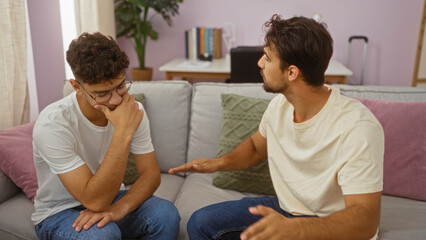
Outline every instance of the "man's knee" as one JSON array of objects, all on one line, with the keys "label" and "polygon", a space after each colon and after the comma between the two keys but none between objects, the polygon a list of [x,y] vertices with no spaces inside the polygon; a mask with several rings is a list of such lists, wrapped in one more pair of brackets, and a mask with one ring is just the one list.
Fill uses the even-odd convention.
[{"label": "man's knee", "polygon": [[169,201],[165,200],[162,199],[161,201],[157,202],[156,208],[156,212],[155,216],[151,216],[151,218],[155,218],[156,219],[151,219],[151,222],[155,224],[152,225],[156,226],[157,230],[175,232],[177,233],[179,228],[180,220],[181,219],[178,211],[174,204]]},{"label": "man's knee", "polygon": [[82,235],[82,239],[90,239],[97,240],[108,239],[121,240],[122,237],[121,232],[119,228],[116,223],[112,222],[110,222],[101,228],[97,227],[95,223],[90,229],[86,230],[80,230],[82,231],[78,233]]},{"label": "man's knee", "polygon": [[102,240],[106,239],[117,240],[121,240],[121,232],[118,226],[115,223],[111,222],[101,228],[97,227],[96,224],[87,230],[82,229],[79,233],[73,229],[69,228],[44,229],[40,224],[35,227],[37,235],[40,240],[49,239],[59,239],[63,240],[74,239],[81,239]]},{"label": "man's knee", "polygon": [[199,232],[201,231],[200,227],[204,225],[201,221],[205,220],[200,216],[200,215],[199,211],[203,209],[198,209],[200,210],[195,211],[190,217],[187,224],[187,229],[188,233],[192,233]]},{"label": "man's knee", "polygon": [[210,230],[204,229],[214,226],[214,221],[219,220],[214,216],[216,211],[212,211],[212,207],[205,207],[200,209],[199,209],[193,213],[188,221],[187,226],[187,230],[190,235],[194,236],[198,236],[203,235]]},{"label": "man's knee", "polygon": [[180,216],[178,211],[174,204],[169,201],[165,200],[159,204],[159,217],[163,218],[166,222],[179,223],[180,221]]}]

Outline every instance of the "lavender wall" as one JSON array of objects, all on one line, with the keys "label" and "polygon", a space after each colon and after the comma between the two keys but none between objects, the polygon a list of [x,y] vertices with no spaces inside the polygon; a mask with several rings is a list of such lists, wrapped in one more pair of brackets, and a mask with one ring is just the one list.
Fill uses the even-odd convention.
[{"label": "lavender wall", "polygon": [[62,91],[63,81],[65,78],[65,70],[62,43],[61,23],[60,20],[59,1],[41,0],[37,1],[27,1],[33,52],[36,84],[38,98],[39,108],[40,111],[49,104],[61,98],[62,96]]},{"label": "lavender wall", "polygon": [[[223,27],[225,23],[235,23],[236,29],[237,41],[235,45],[255,45],[262,44],[263,38],[262,24],[266,21],[275,13],[281,14],[285,18],[300,15],[311,17],[316,13],[321,13],[335,41],[335,49],[333,58],[345,64],[348,50],[348,36],[361,34],[369,36],[369,41],[365,84],[374,85],[394,85],[407,86],[411,84],[414,65],[415,54],[423,4],[423,0],[412,0],[408,1],[398,0],[325,0],[321,1],[313,0],[306,0],[300,1],[290,0],[185,0],[180,9],[180,14],[174,18],[174,26],[169,28],[159,15],[153,15],[153,24],[159,33],[159,40],[149,42],[147,49],[147,65],[154,67],[154,80],[160,80],[165,78],[164,73],[158,71],[159,66],[174,58],[184,56],[184,31],[196,26],[213,27]],[[41,0],[37,1],[28,1],[28,8],[34,54],[35,68],[39,106],[40,111],[49,104],[61,98],[61,91],[65,74],[63,58],[59,6],[58,1]],[[351,81],[355,83],[361,71],[362,49],[360,42],[352,44],[352,58],[350,67],[356,75]],[[130,43],[127,39],[118,39],[119,44],[129,55],[131,62],[131,66],[137,66],[136,57]]]},{"label": "lavender wall", "polygon": [[[159,34],[159,40],[149,42],[147,48],[147,64],[155,69],[153,76],[154,80],[160,80],[165,78],[164,73],[158,71],[159,66],[174,58],[184,56],[184,31],[196,26],[213,27],[223,27],[225,23],[235,23],[237,40],[235,45],[257,45],[263,43],[263,35],[262,24],[266,21],[275,13],[281,14],[285,19],[297,15],[311,17],[318,12],[322,15],[334,40],[334,59],[346,63],[348,51],[348,38],[353,35],[365,35],[369,38],[365,84],[372,85],[411,85],[418,34],[423,4],[423,0],[412,0],[408,1],[396,0],[325,0],[321,1],[313,0],[305,0],[301,1],[289,0],[185,0],[180,9],[180,14],[174,18],[174,27],[168,27],[158,14],[153,16],[153,23]],[[361,68],[363,45],[359,40],[352,43],[350,67],[356,75],[348,81],[356,83],[361,72]],[[131,66],[137,66],[136,56],[129,41],[122,38],[118,40],[119,44],[129,55],[131,62]]]}]

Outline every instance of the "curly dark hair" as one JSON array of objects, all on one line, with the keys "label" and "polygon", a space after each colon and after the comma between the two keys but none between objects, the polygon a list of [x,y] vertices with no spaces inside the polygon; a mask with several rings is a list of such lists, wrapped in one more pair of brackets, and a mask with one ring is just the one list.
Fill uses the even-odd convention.
[{"label": "curly dark hair", "polygon": [[110,79],[115,78],[121,74],[123,74],[129,65],[129,60],[127,55],[121,50],[112,37],[104,35],[98,32],[91,34],[85,32],[71,42],[68,50],[66,53],[66,59],[71,68],[74,75],[78,80],[88,84],[95,84],[110,80]]},{"label": "curly dark hair", "polygon": [[264,26],[266,30],[265,41],[265,45],[278,53],[281,61],[281,70],[288,68],[291,64],[297,66],[300,70],[305,81],[312,86],[319,86],[324,84],[324,74],[327,68],[333,52],[333,40],[324,23],[319,23],[312,19],[304,17],[294,17],[286,20],[282,19],[279,15],[275,14],[271,18]]}]

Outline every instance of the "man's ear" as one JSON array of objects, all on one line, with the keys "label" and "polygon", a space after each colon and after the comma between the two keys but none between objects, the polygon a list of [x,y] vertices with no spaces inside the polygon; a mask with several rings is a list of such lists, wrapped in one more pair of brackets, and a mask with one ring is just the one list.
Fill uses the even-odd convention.
[{"label": "man's ear", "polygon": [[78,93],[80,93],[82,91],[81,87],[76,80],[72,79],[69,79],[69,82],[74,90]]},{"label": "man's ear", "polygon": [[295,80],[301,76],[301,72],[299,68],[298,67],[294,65],[290,65],[288,68],[287,75],[288,73],[288,80],[291,81]]}]

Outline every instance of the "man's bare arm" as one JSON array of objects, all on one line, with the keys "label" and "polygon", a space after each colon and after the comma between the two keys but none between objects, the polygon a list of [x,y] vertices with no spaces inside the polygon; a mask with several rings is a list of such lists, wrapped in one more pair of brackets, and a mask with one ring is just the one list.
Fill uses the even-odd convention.
[{"label": "man's bare arm", "polygon": [[160,172],[156,157],[155,152],[153,152],[146,154],[133,154],[139,176],[137,180],[133,183],[129,190],[120,200],[115,203],[113,207],[117,207],[121,209],[125,215],[131,212],[137,208],[150,197],[151,197],[160,184],[161,180]]},{"label": "man's bare arm", "polygon": [[244,141],[237,147],[232,151],[222,157],[225,164],[223,164],[220,170],[225,171],[238,170],[245,169],[258,163],[267,157],[267,143],[266,139],[261,135],[259,131],[256,131],[251,137]]},{"label": "man's bare arm", "polygon": [[190,162],[169,170],[169,173],[173,174],[179,172],[194,172],[209,173],[217,171],[223,171],[240,170],[245,169],[260,162],[263,159],[267,157],[267,142],[265,138],[257,131],[249,138],[244,141],[239,145],[231,152],[219,158],[215,159],[196,159]]},{"label": "man's bare arm", "polygon": [[156,157],[154,152],[146,154],[134,154],[134,158],[139,176],[138,178],[124,196],[113,204],[110,209],[102,212],[95,212],[88,210],[81,212],[80,216],[74,222],[73,226],[77,232],[81,231],[83,229],[87,230],[96,222],[98,227],[103,227],[111,221],[116,222],[120,221],[129,213],[137,208],[150,197],[158,187],[161,181],[159,168],[157,162]]},{"label": "man's bare arm", "polygon": [[263,218],[245,230],[241,235],[241,239],[248,239],[253,240],[266,238],[267,239],[294,239],[343,240],[341,239],[367,240],[371,239],[375,234],[378,228],[380,217],[381,192],[375,193],[351,195],[345,195],[345,201],[346,207],[345,209],[334,213],[326,217],[317,218],[315,217],[286,218],[270,208],[260,206],[250,209],[251,214],[262,215]]}]

